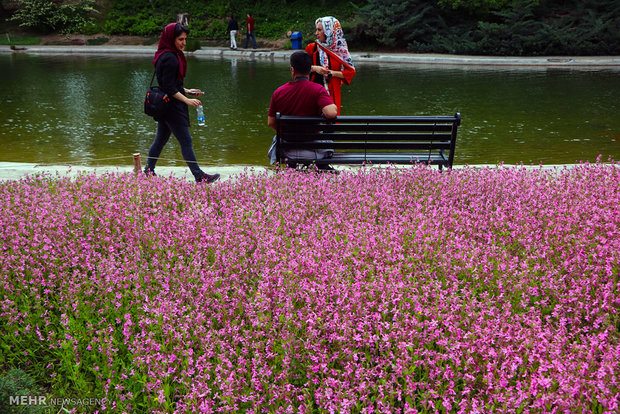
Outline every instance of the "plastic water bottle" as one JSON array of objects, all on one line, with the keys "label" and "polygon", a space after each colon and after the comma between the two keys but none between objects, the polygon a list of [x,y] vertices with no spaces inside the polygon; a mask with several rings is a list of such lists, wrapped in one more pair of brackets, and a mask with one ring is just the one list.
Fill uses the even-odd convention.
[{"label": "plastic water bottle", "polygon": [[199,126],[205,126],[205,118],[202,105],[199,105],[197,108],[197,122]]}]

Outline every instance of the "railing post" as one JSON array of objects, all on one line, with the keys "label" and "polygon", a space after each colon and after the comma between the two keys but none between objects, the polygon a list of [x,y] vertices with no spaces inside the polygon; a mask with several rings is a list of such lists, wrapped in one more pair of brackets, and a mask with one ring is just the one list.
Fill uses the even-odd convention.
[{"label": "railing post", "polygon": [[134,174],[138,175],[141,171],[141,154],[139,153],[135,153],[133,154],[134,170]]}]

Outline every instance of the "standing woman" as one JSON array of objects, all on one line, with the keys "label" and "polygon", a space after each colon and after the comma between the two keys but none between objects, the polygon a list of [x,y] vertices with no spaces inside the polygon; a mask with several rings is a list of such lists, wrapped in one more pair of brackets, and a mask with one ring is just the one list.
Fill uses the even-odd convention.
[{"label": "standing woman", "polygon": [[317,19],[315,23],[316,29],[316,41],[308,45],[305,50],[313,57],[313,63],[310,80],[323,85],[327,88],[331,97],[338,109],[338,115],[340,115],[341,109],[341,86],[343,82],[348,85],[355,75],[356,72],[350,55],[340,22],[335,18],[331,16],[325,16]]},{"label": "standing woman", "polygon": [[186,27],[178,23],[171,23],[165,27],[161,34],[158,46],[153,62],[159,86],[171,99],[166,112],[163,116],[156,118],[158,122],[157,132],[154,141],[149,150],[145,172],[153,175],[156,163],[171,134],[175,135],[180,144],[183,157],[197,182],[205,182],[210,183],[220,178],[219,174],[210,175],[203,172],[197,162],[192,143],[192,137],[189,131],[189,115],[188,106],[198,107],[202,102],[198,99],[187,98],[186,94],[201,96],[205,93],[198,89],[185,89],[183,84],[187,68],[187,63],[183,51],[189,31]]}]

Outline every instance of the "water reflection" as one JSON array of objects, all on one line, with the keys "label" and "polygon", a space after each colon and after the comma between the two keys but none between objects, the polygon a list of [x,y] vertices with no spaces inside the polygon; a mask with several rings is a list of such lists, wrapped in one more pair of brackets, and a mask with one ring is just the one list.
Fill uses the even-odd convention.
[{"label": "water reflection", "polygon": [[[58,99],[60,104],[57,109],[63,112],[63,119],[73,120],[71,122],[58,125],[64,136],[64,138],[70,147],[70,158],[93,157],[92,149],[89,144],[95,131],[96,125],[91,124],[92,118],[93,106],[86,104],[91,93],[89,89],[88,83],[83,73],[75,72],[65,74],[59,81]],[[46,118],[54,121],[54,117],[51,116]]]},{"label": "water reflection", "polygon": [[[569,163],[578,160],[594,160],[599,153],[619,159],[620,122],[619,118],[620,70],[564,70],[536,68],[406,66],[379,64],[362,64],[351,86],[343,88],[343,114],[416,115],[462,113],[463,121],[459,134],[455,161],[459,164],[495,163],[501,161],[509,163]],[[0,85],[6,96],[4,105],[0,109],[0,161],[129,164],[133,152],[146,153],[155,133],[156,123],[143,114],[142,100],[154,71],[150,57],[102,57],[2,55],[0,59]],[[190,59],[186,85],[204,90],[206,94],[202,99],[207,121],[206,127],[192,126],[196,152],[201,164],[266,164],[266,150],[273,134],[265,122],[271,93],[290,78],[287,62],[250,61],[238,59]],[[162,164],[184,165],[178,146],[173,143],[164,150]],[[190,108],[190,116],[195,125],[195,110]]]}]

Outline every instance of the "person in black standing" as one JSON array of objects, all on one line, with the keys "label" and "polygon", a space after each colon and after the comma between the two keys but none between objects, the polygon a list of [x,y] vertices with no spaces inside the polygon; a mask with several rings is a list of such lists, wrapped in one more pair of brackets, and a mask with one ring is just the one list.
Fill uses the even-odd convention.
[{"label": "person in black standing", "polygon": [[165,27],[161,34],[158,46],[153,62],[159,86],[171,99],[166,112],[163,116],[156,118],[158,124],[156,136],[150,148],[145,169],[145,173],[154,175],[155,166],[158,159],[171,134],[175,136],[180,144],[183,157],[197,182],[205,182],[210,183],[215,181],[221,176],[218,174],[210,175],[203,172],[199,166],[193,148],[191,135],[189,131],[190,124],[188,106],[198,107],[201,103],[200,99],[189,98],[185,95],[201,96],[205,93],[198,89],[186,89],[183,84],[187,69],[187,63],[183,51],[189,31],[186,27],[178,23],[171,23]]},{"label": "person in black standing", "polygon": [[239,29],[238,23],[232,14],[228,23],[227,30],[229,32],[230,36],[230,48],[234,50],[236,50],[237,49],[236,38],[237,33]]}]

